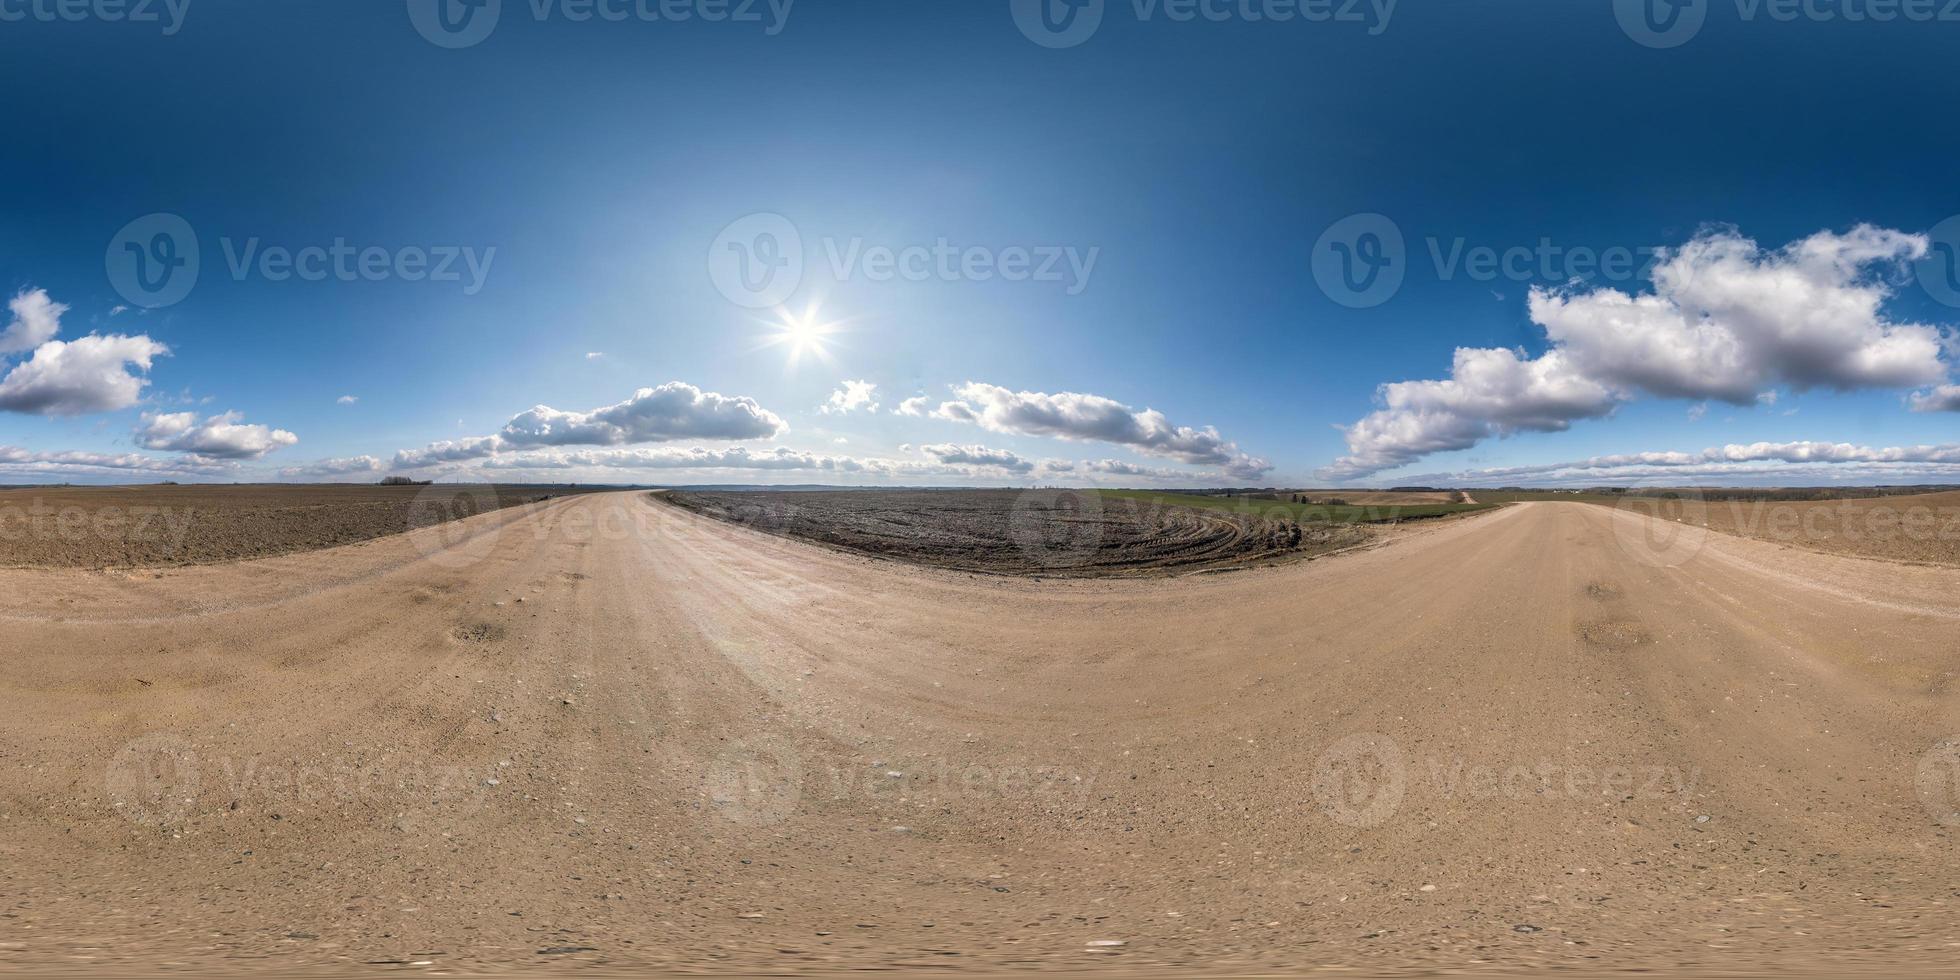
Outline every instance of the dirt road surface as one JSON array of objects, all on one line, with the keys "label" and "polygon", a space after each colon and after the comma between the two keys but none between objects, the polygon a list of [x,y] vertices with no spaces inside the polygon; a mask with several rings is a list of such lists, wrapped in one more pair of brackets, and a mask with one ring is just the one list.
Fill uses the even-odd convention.
[{"label": "dirt road surface", "polygon": [[162,573],[0,570],[0,969],[438,969],[452,972],[670,967],[771,972],[856,967],[1275,970],[1432,968],[1945,969],[1960,948],[1959,746],[1960,572],[1790,551],[1722,534],[1684,542],[1636,515],[1581,504],[1525,503],[1328,561],[1170,580],[1034,582],[912,568],[771,537],[617,493],[529,505],[360,547]]}]

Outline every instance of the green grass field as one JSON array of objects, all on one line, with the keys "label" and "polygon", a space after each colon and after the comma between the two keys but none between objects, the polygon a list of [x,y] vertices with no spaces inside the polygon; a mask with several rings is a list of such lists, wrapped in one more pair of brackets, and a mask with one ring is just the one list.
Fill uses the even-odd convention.
[{"label": "green grass field", "polygon": [[1406,505],[1342,505],[1300,504],[1282,501],[1134,490],[1099,490],[1105,498],[1132,501],[1155,506],[1174,506],[1250,515],[1275,519],[1287,519],[1302,523],[1372,523],[1431,518],[1489,509],[1494,503],[1460,504],[1429,503]]}]

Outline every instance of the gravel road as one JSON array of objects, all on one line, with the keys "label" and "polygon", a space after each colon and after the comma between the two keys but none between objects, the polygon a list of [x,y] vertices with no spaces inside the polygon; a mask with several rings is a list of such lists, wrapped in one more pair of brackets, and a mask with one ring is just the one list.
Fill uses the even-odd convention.
[{"label": "gravel road", "polygon": [[1797,551],[1578,503],[1523,503],[1327,560],[1183,579],[1034,581],[910,567],[769,536],[625,493],[534,503],[362,545],[235,564],[151,571],[0,570],[0,969],[467,971],[668,968],[769,972],[861,967],[1319,969],[1946,970],[1958,945],[1960,572]]}]

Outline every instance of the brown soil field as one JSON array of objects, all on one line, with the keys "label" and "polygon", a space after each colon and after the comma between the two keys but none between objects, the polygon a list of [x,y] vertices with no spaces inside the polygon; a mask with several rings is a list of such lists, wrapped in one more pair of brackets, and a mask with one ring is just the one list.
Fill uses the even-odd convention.
[{"label": "brown soil field", "polygon": [[1034,581],[881,561],[743,527],[628,492],[576,495],[342,548],[127,576],[74,569],[0,569],[0,971],[46,974],[507,975],[1033,971],[1271,975],[1952,975],[1960,846],[1960,569],[1869,561],[1705,532],[1687,548],[1655,547],[1684,528],[1628,511],[1568,502],[1527,502],[1423,528],[1338,557],[1217,575]]},{"label": "brown soil field", "polygon": [[1332,489],[1290,489],[1266,492],[1242,493],[1231,495],[1236,498],[1288,501],[1295,495],[1303,495],[1317,502],[1336,500],[1359,506],[1388,506],[1460,502],[1459,492],[1453,491],[1388,491]]},{"label": "brown soil field", "polygon": [[972,572],[1063,577],[1115,576],[1228,568],[1311,557],[1366,543],[1373,532],[1359,526],[1302,524],[1250,515],[1172,507],[1067,490],[849,490],[845,491],[791,491],[667,492],[657,496],[689,510],[758,530],[874,556]]},{"label": "brown soil field", "polygon": [[1685,490],[1674,500],[1634,495],[1615,500],[1588,496],[1587,501],[1786,546],[1846,555],[1902,561],[1960,565],[1960,491],[1812,501],[1779,501],[1720,499],[1718,494]]},{"label": "brown soil field", "polygon": [[1306,491],[1293,491],[1305,494],[1317,500],[1340,499],[1350,504],[1364,506],[1386,506],[1431,503],[1451,503],[1459,501],[1459,495],[1453,491],[1424,492],[1418,491],[1318,490]]},{"label": "brown soil field", "polygon": [[0,488],[0,567],[146,568],[197,565],[265,557],[351,544],[578,491],[567,487],[458,485],[389,487],[370,485],[146,485],[122,487],[40,487]]}]

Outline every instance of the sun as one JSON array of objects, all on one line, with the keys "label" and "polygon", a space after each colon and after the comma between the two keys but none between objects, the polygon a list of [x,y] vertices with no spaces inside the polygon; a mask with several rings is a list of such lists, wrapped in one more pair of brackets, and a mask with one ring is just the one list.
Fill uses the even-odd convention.
[{"label": "sun", "polygon": [[788,366],[794,368],[806,354],[829,365],[833,361],[829,348],[830,341],[841,325],[840,321],[825,321],[816,305],[812,304],[800,314],[783,307],[777,308],[775,321],[769,323],[773,331],[763,339],[761,347],[784,347],[788,353]]},{"label": "sun", "polygon": [[791,317],[785,322],[783,331],[793,358],[807,351],[822,350],[822,340],[826,332],[824,324],[817,323],[806,317]]}]

